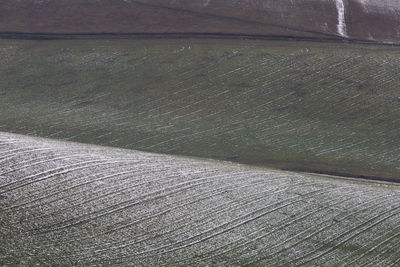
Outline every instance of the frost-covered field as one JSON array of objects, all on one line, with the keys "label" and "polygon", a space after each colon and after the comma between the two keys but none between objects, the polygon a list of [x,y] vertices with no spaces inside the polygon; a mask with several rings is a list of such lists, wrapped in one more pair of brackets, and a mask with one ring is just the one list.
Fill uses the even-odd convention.
[{"label": "frost-covered field", "polygon": [[193,40],[136,39],[126,40],[25,41],[0,40],[0,130],[4,131],[154,152],[199,156],[295,170],[318,171],[355,176],[359,175],[397,179],[400,175],[400,54],[397,47],[331,43],[225,40]]},{"label": "frost-covered field", "polygon": [[69,265],[100,265],[197,266],[215,265],[238,266],[397,266],[400,262],[400,186],[392,184],[367,182],[246,167],[241,165],[102,147],[35,138],[0,132],[0,265],[46,265],[50,266]]}]

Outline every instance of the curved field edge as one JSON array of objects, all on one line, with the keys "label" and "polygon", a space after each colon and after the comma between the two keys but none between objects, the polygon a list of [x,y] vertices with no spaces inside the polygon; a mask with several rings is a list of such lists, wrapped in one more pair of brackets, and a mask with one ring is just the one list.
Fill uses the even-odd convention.
[{"label": "curved field edge", "polygon": [[400,175],[400,97],[398,89],[400,85],[400,55],[398,49],[387,46],[332,44],[326,43],[235,40],[138,40],[19,41],[15,40],[0,40],[0,130],[10,132],[146,151],[211,158],[285,169],[384,179],[398,179]]},{"label": "curved field edge", "polygon": [[399,254],[400,191],[398,185],[344,180],[256,168],[241,165],[199,160],[36,138],[0,132],[0,222],[1,228],[0,261],[1,265],[90,265],[207,266],[212,265],[229,266],[395,266],[400,261]]},{"label": "curved field edge", "polygon": [[243,0],[239,1],[223,0],[216,1],[200,0],[189,1],[130,0],[111,1],[107,0],[86,1],[78,0],[72,1],[66,0],[26,1],[4,0],[0,4],[2,15],[0,19],[0,32],[51,33],[131,33],[205,33],[244,34],[249,35],[305,37],[319,39],[331,38],[353,40],[360,40],[379,43],[399,43],[399,33],[397,29],[400,19],[399,12],[400,6],[397,0],[300,0],[296,1],[288,0]]}]

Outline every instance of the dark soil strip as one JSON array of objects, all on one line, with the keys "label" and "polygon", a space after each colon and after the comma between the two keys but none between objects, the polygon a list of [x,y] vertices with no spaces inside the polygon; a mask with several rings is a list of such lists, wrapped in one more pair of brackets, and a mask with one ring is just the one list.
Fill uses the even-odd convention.
[{"label": "dark soil strip", "polygon": [[[207,33],[187,32],[165,33],[113,33],[109,32],[97,33],[56,33],[34,32],[0,32],[0,39],[11,39],[34,40],[51,40],[96,39],[117,39],[140,38],[172,38],[177,39],[192,38],[203,39],[241,39],[264,40],[279,40],[302,41],[325,42],[350,42],[366,44],[375,44],[377,42],[354,39],[345,39],[337,36],[325,37],[303,37],[299,36],[277,35],[236,34],[224,33]],[[397,46],[397,44],[381,44],[384,45]]]}]

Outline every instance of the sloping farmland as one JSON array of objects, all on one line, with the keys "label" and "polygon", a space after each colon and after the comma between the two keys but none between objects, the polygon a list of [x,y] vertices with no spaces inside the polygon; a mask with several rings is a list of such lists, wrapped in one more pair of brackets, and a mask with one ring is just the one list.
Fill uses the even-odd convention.
[{"label": "sloping farmland", "polygon": [[248,36],[274,38],[288,38],[313,39],[317,40],[338,39],[379,43],[400,43],[400,37],[398,29],[400,21],[400,5],[398,0],[243,0],[220,0],[216,1],[206,0],[176,0],[170,1],[160,0],[24,0],[1,0],[0,5],[0,37],[16,37],[47,38],[53,36],[100,36],[106,34],[110,36],[121,35],[142,35],[167,34],[193,35],[204,34],[222,37],[233,36]]},{"label": "sloping farmland", "polygon": [[355,180],[271,170],[234,164],[164,155],[29,137],[0,132],[0,238],[0,264],[8,266],[112,265],[147,266],[208,266],[212,264],[234,266],[398,266],[400,259],[400,191],[398,186],[387,183],[362,182]]},{"label": "sloping farmland", "polygon": [[27,40],[0,40],[0,131],[153,152],[210,158],[283,169],[397,181],[400,176],[400,55],[398,47],[339,43],[332,43],[205,39],[150,39],[137,39],[31,41]]}]

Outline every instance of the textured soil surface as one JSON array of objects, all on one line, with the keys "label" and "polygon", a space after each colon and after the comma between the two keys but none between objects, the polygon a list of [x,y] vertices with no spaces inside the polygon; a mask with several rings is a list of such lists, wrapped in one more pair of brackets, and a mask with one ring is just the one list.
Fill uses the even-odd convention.
[{"label": "textured soil surface", "polygon": [[400,3],[396,0],[323,0],[222,0],[218,1],[210,0],[178,0],[172,1],[156,0],[4,0],[0,2],[0,32],[51,33],[181,33],[191,34],[202,33],[276,36],[287,37],[308,37],[322,39],[331,38],[370,41],[375,42],[400,43]]},{"label": "textured soil surface", "polygon": [[76,266],[110,265],[135,266],[362,266],[398,266],[400,259],[400,193],[398,185],[355,181],[253,168],[244,166],[108,148],[34,138],[0,132],[0,257],[0,265],[9,266]]},{"label": "textured soil surface", "polygon": [[0,266],[349,266],[399,267],[400,261],[400,55],[398,46],[385,44],[400,44],[400,1],[394,0],[0,0]]},{"label": "textured soil surface", "polygon": [[325,43],[235,40],[169,40],[93,40],[37,41],[5,40],[0,42],[0,130],[10,132],[146,151],[204,157],[286,169],[385,179],[398,179],[400,175],[400,75],[400,54],[397,49],[385,46],[332,44]]}]

